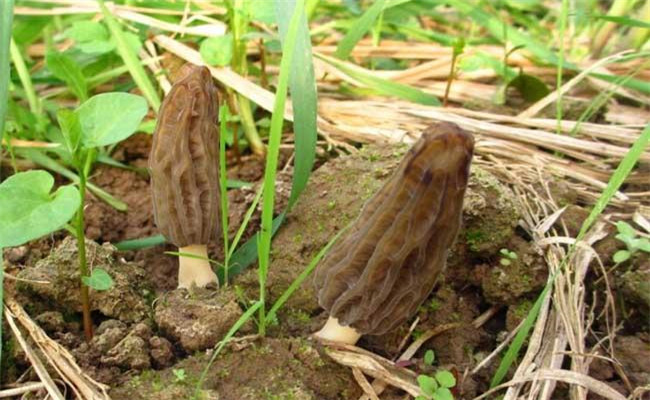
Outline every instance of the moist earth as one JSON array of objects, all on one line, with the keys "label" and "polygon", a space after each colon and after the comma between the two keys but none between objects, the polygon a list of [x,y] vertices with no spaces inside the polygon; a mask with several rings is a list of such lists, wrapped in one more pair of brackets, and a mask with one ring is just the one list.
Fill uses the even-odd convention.
[{"label": "moist earth", "polygon": [[[189,291],[176,288],[177,259],[163,253],[177,249],[164,245],[138,251],[118,252],[110,243],[158,234],[153,223],[147,176],[140,171],[103,166],[96,169],[92,181],[129,205],[127,212],[120,212],[91,196],[87,209],[87,245],[91,267],[103,267],[113,278],[116,286],[105,292],[92,292],[92,306],[96,332],[92,342],[82,341],[75,239],[58,234],[19,248],[4,250],[10,271],[23,279],[12,291],[36,321],[53,338],[71,349],[81,367],[93,377],[112,386],[112,398],[155,399],[190,398],[216,346],[259,293],[256,265],[233,277],[227,286]],[[435,327],[453,323],[453,327],[425,343],[413,360],[421,360],[427,350],[436,352],[436,368],[445,368],[460,376],[498,346],[498,341],[524,318],[548,277],[541,251],[530,244],[524,231],[516,227],[520,217],[512,191],[487,171],[474,164],[464,206],[463,227],[449,255],[448,264],[431,296],[421,305],[416,316],[418,322],[411,331],[409,323],[384,336],[364,336],[358,345],[387,358],[397,358],[406,335],[414,338]],[[242,338],[225,346],[208,371],[200,393],[207,399],[357,399],[361,392],[349,369],[334,363],[310,336],[328,317],[319,307],[309,278],[302,283],[278,313],[265,338],[255,337],[255,325],[249,321],[238,333]],[[267,308],[279,298],[333,236],[356,218],[366,200],[378,190],[407,150],[406,146],[390,147],[366,146],[357,152],[329,160],[313,173],[310,183],[274,239],[267,286]],[[636,257],[633,266],[611,274],[617,290],[632,297],[632,312],[648,315],[647,258]],[[634,383],[649,377],[642,356],[648,356],[648,334],[632,331],[616,337],[615,346]],[[115,159],[140,169],[145,166],[151,139],[148,135],[136,135],[118,146]],[[232,239],[256,193],[257,186],[229,190],[229,235]],[[499,358],[489,366],[459,383],[456,394],[461,398],[470,398],[487,390]],[[250,158],[229,168],[229,178],[253,182],[262,178],[263,162]],[[591,372],[624,393],[628,390],[611,364],[599,362]],[[278,175],[276,213],[284,209],[290,191],[291,175],[285,172]],[[23,368],[28,365],[18,345],[6,343],[15,365]],[[250,238],[259,225],[260,211],[258,206],[241,241]],[[496,309],[495,315],[479,328],[472,324],[487,309]],[[222,244],[214,243],[209,249],[213,259],[223,260]],[[603,244],[603,254],[610,259],[620,243]],[[20,370],[3,371],[3,381],[15,380]],[[586,210],[570,204],[570,213],[584,219]],[[563,217],[567,231],[575,230],[573,217]],[[518,256],[504,264],[503,248]],[[397,391],[387,391],[387,398],[403,398]],[[283,154],[281,165],[285,164],[289,154]]]}]

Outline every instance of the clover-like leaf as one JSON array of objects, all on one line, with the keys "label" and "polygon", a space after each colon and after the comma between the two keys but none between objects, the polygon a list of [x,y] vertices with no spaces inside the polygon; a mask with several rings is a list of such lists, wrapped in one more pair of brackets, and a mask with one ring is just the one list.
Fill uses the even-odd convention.
[{"label": "clover-like leaf", "polygon": [[15,174],[0,184],[0,243],[0,247],[6,247],[17,246],[57,230],[70,220],[78,209],[80,204],[80,196],[77,189],[71,185],[59,187],[54,193],[50,193],[54,183],[54,178],[47,172],[39,169]]},{"label": "clover-like leaf", "polygon": [[90,276],[86,276],[82,277],[82,281],[84,284],[97,291],[104,291],[110,289],[114,284],[113,280],[109,274],[103,269],[99,268],[94,268]]},{"label": "clover-like leaf", "polygon": [[222,36],[217,36],[208,38],[203,41],[200,46],[200,54],[204,61],[210,65],[224,66],[229,64],[233,56],[232,41],[232,34],[227,34]]},{"label": "clover-like leaf", "polygon": [[626,261],[630,258],[631,254],[629,251],[625,250],[619,250],[614,254],[613,258],[614,262],[619,263]]},{"label": "clover-like leaf", "polygon": [[618,232],[624,235],[629,237],[633,237],[637,235],[634,229],[631,225],[624,221],[617,221],[616,225]]},{"label": "clover-like leaf", "polygon": [[116,143],[129,137],[135,132],[148,110],[147,102],[143,97],[127,93],[114,92],[100,94],[92,97],[77,108],[76,112],[81,126],[82,137],[81,142],[86,149]]},{"label": "clover-like leaf", "polygon": [[427,365],[432,365],[435,359],[435,354],[433,350],[428,350],[425,352],[424,359],[424,363]]},{"label": "clover-like leaf", "polygon": [[419,386],[422,391],[427,395],[432,396],[438,388],[438,384],[435,379],[429,376],[425,375],[418,375],[417,380]]},{"label": "clover-like leaf", "polygon": [[436,400],[454,400],[454,399],[453,395],[449,389],[444,387],[440,387],[433,395],[433,399]]},{"label": "clover-like leaf", "polygon": [[450,388],[455,386],[456,384],[456,380],[454,376],[451,372],[444,370],[443,370],[436,372],[435,377],[435,378],[440,385],[441,387]]}]

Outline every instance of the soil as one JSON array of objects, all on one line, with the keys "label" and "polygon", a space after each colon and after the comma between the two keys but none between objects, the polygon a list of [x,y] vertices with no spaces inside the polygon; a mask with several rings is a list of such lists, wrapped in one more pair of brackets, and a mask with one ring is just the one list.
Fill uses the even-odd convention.
[{"label": "soil", "polygon": [[[91,181],[128,204],[127,212],[119,212],[91,195],[86,210],[88,255],[92,266],[105,268],[117,284],[107,292],[91,292],[95,337],[89,343],[83,342],[80,321],[75,240],[60,233],[19,248],[4,250],[9,272],[25,280],[9,288],[40,326],[53,338],[70,349],[82,368],[95,379],[110,385],[113,399],[163,399],[190,398],[218,342],[258,295],[259,287],[255,265],[233,278],[227,287],[196,290],[176,289],[177,260],[163,252],[177,250],[169,244],[136,251],[118,252],[110,243],[158,234],[153,221],[147,175],[137,171],[99,165]],[[458,327],[438,335],[421,346],[413,361],[421,360],[428,349],[436,353],[436,368],[444,368],[461,375],[488,355],[525,316],[546,281],[548,272],[540,252],[517,226],[520,215],[510,189],[486,171],[474,165],[464,207],[463,226],[438,285],[417,312],[418,323],[410,334],[414,339],[430,328],[456,322]],[[248,322],[237,334],[245,337],[225,346],[208,371],[200,391],[203,399],[357,399],[361,392],[349,369],[333,362],[310,336],[328,318],[318,305],[312,284],[308,278],[278,312],[277,323],[270,326],[266,338],[253,337],[255,326]],[[378,189],[397,164],[407,147],[365,147],[356,153],[328,160],[314,172],[307,188],[274,239],[267,286],[267,304],[273,304],[333,236],[357,216],[365,201]],[[649,381],[650,338],[646,322],[650,311],[647,282],[650,271],[649,257],[636,255],[630,264],[607,275],[618,299],[627,299],[620,313],[625,325],[613,343],[622,369],[600,359],[594,363],[591,374],[627,395],[631,388]],[[387,335],[363,337],[357,345],[391,360],[400,354],[400,344],[409,333],[410,322]],[[140,134],[122,143],[115,152],[115,159],[136,168],[145,168],[151,136]],[[258,186],[229,190],[229,235],[232,239],[255,195]],[[489,382],[499,361],[498,356],[488,367],[460,382],[455,392],[458,398],[471,398],[489,388]],[[19,348],[9,336],[2,337],[9,354],[3,361],[2,382],[14,381],[29,366]],[[263,162],[251,156],[229,167],[229,178],[255,183],[262,178]],[[570,207],[556,225],[573,235],[587,212],[569,195],[559,196]],[[285,209],[292,177],[285,171],[278,176],[276,212]],[[613,233],[596,246],[600,256],[609,261],[616,250],[622,248]],[[492,306],[500,310],[479,329],[471,322]],[[259,206],[242,240],[250,238],[260,224]],[[212,259],[223,260],[222,244],[214,242],[209,249]],[[590,275],[591,291],[603,290],[596,271]],[[517,257],[504,264],[501,248],[515,253]],[[388,398],[403,398],[403,393],[388,390]],[[282,169],[290,154],[283,152],[280,164]],[[558,193],[571,193],[558,184]]]}]

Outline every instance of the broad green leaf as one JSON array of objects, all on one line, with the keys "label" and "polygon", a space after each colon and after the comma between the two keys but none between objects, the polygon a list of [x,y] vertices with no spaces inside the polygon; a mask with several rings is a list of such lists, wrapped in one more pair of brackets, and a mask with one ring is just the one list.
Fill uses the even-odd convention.
[{"label": "broad green leaf", "polygon": [[620,250],[615,253],[613,257],[613,261],[616,263],[621,263],[629,259],[631,254],[628,250]]},{"label": "broad green leaf", "polygon": [[629,237],[633,237],[636,236],[635,230],[634,229],[631,225],[624,221],[617,221],[616,225],[618,232],[624,235]]},{"label": "broad green leaf", "polygon": [[115,43],[111,41],[107,30],[102,23],[86,20],[84,21],[75,21],[72,26],[64,31],[64,36],[73,39],[76,43],[76,45],[82,52],[90,54],[100,54],[112,51],[115,47]]},{"label": "broad green leaf", "polygon": [[57,118],[66,147],[70,155],[74,156],[78,148],[81,137],[81,126],[77,114],[70,110],[64,108],[57,110]]},{"label": "broad green leaf", "polygon": [[69,88],[77,97],[81,101],[85,101],[87,98],[87,86],[85,78],[78,64],[74,60],[63,53],[57,52],[48,52],[46,55],[46,63],[48,68],[54,76],[64,81]]},{"label": "broad green leaf", "polygon": [[202,42],[200,46],[200,52],[201,56],[206,63],[210,65],[223,66],[230,64],[233,54],[233,39],[231,34],[227,34],[222,36],[209,37]]},{"label": "broad green leaf", "polygon": [[512,87],[516,89],[524,99],[529,102],[535,102],[543,98],[551,92],[544,82],[538,78],[527,74],[522,73],[517,76],[508,83],[508,87]]},{"label": "broad green leaf", "polygon": [[456,380],[454,376],[451,372],[444,370],[440,370],[435,373],[435,379],[437,380],[441,387],[450,388],[455,386],[456,384]]},{"label": "broad green leaf", "polygon": [[147,103],[143,97],[126,93],[105,93],[94,96],[77,108],[75,112],[78,116],[82,133],[82,145],[86,148],[92,148],[116,143],[127,138],[135,132],[148,110]]},{"label": "broad green leaf", "polygon": [[650,240],[649,240],[646,238],[640,238],[637,243],[637,248],[645,252],[649,252],[650,254]]},{"label": "broad green leaf", "polygon": [[433,395],[433,399],[436,400],[454,400],[453,394],[451,392],[448,388],[440,387]]},{"label": "broad green leaf", "polygon": [[433,350],[427,350],[425,353],[424,357],[424,361],[426,365],[432,365],[435,359],[435,354]]},{"label": "broad green leaf", "polygon": [[54,185],[54,179],[48,172],[40,170],[33,170],[13,175],[0,184],[0,243],[0,247],[18,246],[52,232],[60,228],[71,219],[80,206],[80,196],[76,188],[70,185],[61,187],[53,193],[49,193]]},{"label": "broad green leaf", "polygon": [[270,25],[276,23],[276,15],[274,1],[264,0],[247,0],[248,9],[250,14],[251,20],[259,21]]},{"label": "broad green leaf", "polygon": [[110,275],[103,269],[99,268],[94,268],[90,276],[82,276],[82,282],[86,285],[94,290],[99,291],[104,291],[109,289],[113,287],[114,282]]},{"label": "broad green leaf", "polygon": [[385,0],[376,0],[351,27],[346,34],[344,38],[340,41],[334,54],[337,57],[341,59],[347,59],[350,54],[356,45],[366,33],[370,30],[384,8],[385,4]]},{"label": "broad green leaf", "polygon": [[433,395],[438,388],[438,384],[435,379],[429,376],[425,375],[417,375],[417,381],[420,388],[424,393],[430,396]]}]

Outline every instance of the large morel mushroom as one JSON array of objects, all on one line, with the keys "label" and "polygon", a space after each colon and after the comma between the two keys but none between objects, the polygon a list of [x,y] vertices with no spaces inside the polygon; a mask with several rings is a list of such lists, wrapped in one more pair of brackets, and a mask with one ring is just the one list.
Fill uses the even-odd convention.
[{"label": "large morel mushroom", "polygon": [[217,89],[207,68],[186,63],[182,68],[177,80],[161,105],[149,160],[155,221],[161,233],[171,242],[179,247],[179,252],[191,254],[202,258],[179,256],[179,287],[204,286],[212,282],[219,284],[216,275],[207,260],[207,244],[218,235],[219,221],[219,133],[217,125],[218,113],[218,98]]},{"label": "large morel mushroom", "polygon": [[316,269],[314,280],[320,305],[330,313],[330,319],[315,336],[323,339],[354,344],[364,334],[379,335],[390,331],[410,318],[429,294],[445,265],[447,254],[459,230],[464,193],[467,185],[474,144],[473,137],[453,123],[439,123],[426,128],[421,137],[409,151],[388,181],[365,205],[360,215],[344,237],[340,239]]}]

